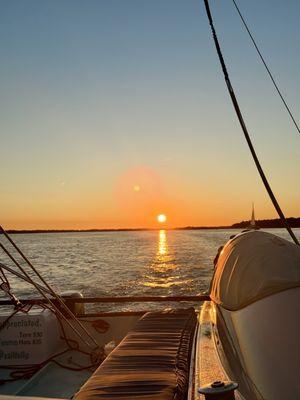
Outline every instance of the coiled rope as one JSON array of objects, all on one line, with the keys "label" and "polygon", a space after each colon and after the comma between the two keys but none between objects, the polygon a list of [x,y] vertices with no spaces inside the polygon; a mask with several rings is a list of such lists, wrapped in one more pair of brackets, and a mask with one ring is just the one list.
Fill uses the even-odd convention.
[{"label": "coiled rope", "polygon": [[213,38],[226,83],[228,91],[230,96],[237,116],[249,148],[254,161],[256,166],[264,185],[275,208],[280,218],[295,244],[299,245],[299,242],[287,221],[273,192],[268,181],[259,161],[252,143],[243,117],[229,77],[227,69],[221,50],[215,29],[210,9],[208,0],[204,0],[205,7],[209,23],[212,33]]}]

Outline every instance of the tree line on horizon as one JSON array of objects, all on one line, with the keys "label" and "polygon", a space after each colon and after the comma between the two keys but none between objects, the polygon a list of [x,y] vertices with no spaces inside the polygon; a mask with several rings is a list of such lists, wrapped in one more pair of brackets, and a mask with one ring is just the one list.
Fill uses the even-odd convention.
[{"label": "tree line on horizon", "polygon": [[[277,218],[278,219],[270,219],[256,220],[256,225],[260,228],[282,228],[284,227],[282,222],[281,219]],[[299,228],[300,226],[300,217],[289,217],[291,218],[287,218],[287,221],[291,228]],[[243,229],[249,227],[250,223],[249,219],[248,221],[243,221],[236,223],[235,223],[230,227],[237,229],[241,228]]]}]

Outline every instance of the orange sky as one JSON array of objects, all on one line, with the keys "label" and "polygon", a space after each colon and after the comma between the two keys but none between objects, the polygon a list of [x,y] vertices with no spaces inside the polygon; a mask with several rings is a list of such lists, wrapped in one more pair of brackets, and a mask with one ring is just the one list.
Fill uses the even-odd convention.
[{"label": "orange sky", "polygon": [[[168,219],[164,227],[229,225],[250,218],[253,201],[258,219],[277,217],[257,174],[231,104],[217,58],[204,9],[198,1],[116,1],[64,2],[46,0],[27,2],[5,2],[1,5],[0,86],[0,223],[7,229],[161,228],[156,219],[158,214],[165,213]],[[287,217],[300,215],[300,153],[299,136],[274,93],[274,89],[255,54],[234,10],[227,2],[212,1],[212,9],[233,84],[254,145],[273,190]],[[283,91],[298,121],[300,106],[300,53],[293,50],[299,47],[299,22],[300,2],[291,2],[292,11],[288,20],[281,17],[286,10],[284,2],[272,2],[272,13],[268,12],[271,3],[254,0],[243,4],[243,12],[249,16],[258,38],[269,57]]]},{"label": "orange sky", "polygon": [[[145,166],[137,166],[122,172],[108,187],[85,187],[86,192],[77,191],[77,187],[69,188],[67,184],[61,184],[51,196],[47,193],[37,193],[35,198],[29,195],[22,198],[22,204],[16,201],[10,203],[9,208],[11,214],[3,217],[3,226],[7,229],[51,229],[134,228],[170,228],[186,226],[209,226],[230,225],[241,220],[249,219],[251,211],[251,201],[246,201],[251,195],[251,191],[246,192],[248,184],[244,183],[243,190],[232,190],[233,184],[227,183],[228,189],[227,193],[217,181],[201,191],[202,185],[192,188],[186,183],[174,178],[166,180],[153,169]],[[257,181],[258,193],[255,198],[261,200],[256,210],[257,219],[267,216],[277,217]],[[156,219],[159,214],[167,215],[167,221],[161,225]]]}]

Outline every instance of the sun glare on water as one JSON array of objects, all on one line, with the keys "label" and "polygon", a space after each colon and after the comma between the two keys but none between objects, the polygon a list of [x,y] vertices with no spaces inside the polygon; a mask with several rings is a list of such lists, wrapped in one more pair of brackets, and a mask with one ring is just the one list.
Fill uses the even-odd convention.
[{"label": "sun glare on water", "polygon": [[166,222],[167,218],[165,214],[159,214],[157,217],[157,221],[160,223],[162,223]]}]

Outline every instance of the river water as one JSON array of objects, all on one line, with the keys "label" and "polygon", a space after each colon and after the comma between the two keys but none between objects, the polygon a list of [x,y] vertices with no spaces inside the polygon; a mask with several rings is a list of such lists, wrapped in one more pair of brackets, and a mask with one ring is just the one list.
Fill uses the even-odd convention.
[{"label": "river water", "polygon": [[[219,247],[225,243],[231,235],[240,232],[236,230],[161,230],[153,231],[105,232],[20,234],[11,235],[13,239],[47,281],[59,294],[67,290],[75,290],[80,292],[85,296],[170,295],[192,295],[207,292],[213,271],[213,260]],[[7,274],[11,285],[12,292],[20,298],[39,296],[31,285]],[[138,308],[137,305],[124,305],[114,305],[114,310]],[[273,233],[288,239],[288,234],[282,229],[272,229]],[[4,253],[0,257],[1,262],[7,265],[13,266]],[[11,249],[2,236],[1,241],[6,247]],[[295,229],[296,234],[300,238],[300,229]],[[0,297],[5,298],[4,293],[0,292]]]}]

